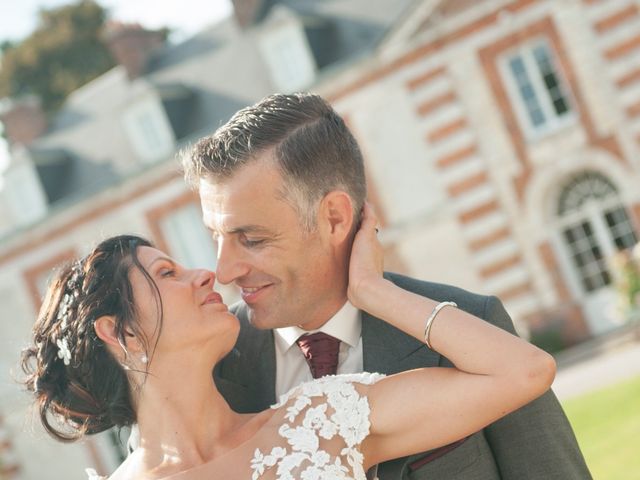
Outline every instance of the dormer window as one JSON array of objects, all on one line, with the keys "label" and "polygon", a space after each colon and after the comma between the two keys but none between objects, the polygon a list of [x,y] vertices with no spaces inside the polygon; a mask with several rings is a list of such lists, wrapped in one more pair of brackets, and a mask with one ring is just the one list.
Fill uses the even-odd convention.
[{"label": "dormer window", "polygon": [[30,225],[46,216],[48,209],[48,200],[40,178],[29,151],[24,148],[17,148],[12,151],[12,157],[8,167],[3,174],[3,187],[0,191],[0,211],[0,215],[7,218],[3,218],[5,225],[0,226],[0,234],[5,233],[16,227]]},{"label": "dormer window", "polygon": [[154,95],[146,95],[128,107],[124,113],[122,119],[126,133],[137,156],[145,163],[152,163],[163,160],[172,155],[175,149],[175,136],[160,99]]},{"label": "dormer window", "polygon": [[259,48],[268,67],[275,85],[279,91],[287,93],[298,91],[306,88],[314,81],[316,67],[314,59],[302,26],[296,18],[288,18],[284,21],[279,21],[262,32],[259,44]]}]

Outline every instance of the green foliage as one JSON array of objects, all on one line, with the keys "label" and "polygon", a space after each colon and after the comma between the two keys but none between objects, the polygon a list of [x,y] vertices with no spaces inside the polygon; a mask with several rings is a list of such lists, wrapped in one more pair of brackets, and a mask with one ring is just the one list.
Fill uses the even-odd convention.
[{"label": "green foliage", "polygon": [[0,97],[17,97],[28,94],[34,94],[40,97],[45,112],[55,110],[71,92],[113,67],[114,62],[99,37],[107,17],[107,11],[92,0],[82,0],[77,3],[51,9],[40,10],[38,27],[27,39],[15,45],[3,44],[2,63],[0,69]]},{"label": "green foliage", "polygon": [[594,479],[611,480],[640,480],[640,461],[638,437],[640,430],[640,409],[637,402],[640,397],[640,376],[631,380],[564,402],[563,406],[573,427]]},{"label": "green foliage", "polygon": [[615,279],[614,285],[618,294],[618,312],[626,321],[637,319],[640,308],[640,244],[636,244],[634,248],[618,252],[614,257],[612,263]]},{"label": "green foliage", "polygon": [[0,43],[0,53],[1,53],[13,47],[14,47],[14,43],[9,40],[5,40],[1,42]]}]

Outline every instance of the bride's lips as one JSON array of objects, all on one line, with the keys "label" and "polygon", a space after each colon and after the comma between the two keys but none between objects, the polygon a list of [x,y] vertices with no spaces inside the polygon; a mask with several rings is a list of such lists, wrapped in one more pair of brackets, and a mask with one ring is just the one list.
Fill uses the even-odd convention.
[{"label": "bride's lips", "polygon": [[214,291],[212,291],[207,295],[202,303],[202,305],[209,304],[223,303],[223,301],[222,296],[218,293]]},{"label": "bride's lips", "polygon": [[245,303],[249,304],[254,303],[272,286],[272,284],[269,284],[258,287],[241,287],[241,296]]}]

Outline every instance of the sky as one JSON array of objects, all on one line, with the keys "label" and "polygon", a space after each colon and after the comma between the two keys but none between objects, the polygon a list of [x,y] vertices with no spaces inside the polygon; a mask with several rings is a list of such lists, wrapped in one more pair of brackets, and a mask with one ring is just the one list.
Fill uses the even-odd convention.
[{"label": "sky", "polygon": [[[167,26],[173,30],[170,40],[176,42],[187,38],[203,28],[229,15],[232,9],[230,0],[98,0],[99,4],[108,9],[111,19],[127,22],[139,23],[145,27],[153,29]],[[68,0],[0,0],[0,43],[7,40],[18,41],[28,36],[37,27],[38,11],[42,8],[51,8],[75,2]],[[0,137],[0,172],[5,168],[8,158],[5,144]]]},{"label": "sky", "polygon": [[[232,9],[230,0],[98,0],[98,3],[109,10],[111,19],[129,22],[137,22],[148,28],[156,28],[166,26],[174,28],[178,38],[184,38],[196,32],[211,23],[230,14]],[[38,9],[55,7],[75,2],[68,0],[0,0],[0,41],[9,40],[19,40],[29,35],[37,25]]]}]

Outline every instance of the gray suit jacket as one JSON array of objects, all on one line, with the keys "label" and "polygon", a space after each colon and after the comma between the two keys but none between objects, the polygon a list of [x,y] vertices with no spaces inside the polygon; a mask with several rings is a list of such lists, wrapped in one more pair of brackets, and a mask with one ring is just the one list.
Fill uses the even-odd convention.
[{"label": "gray suit jacket", "polygon": [[[398,459],[380,465],[378,472],[380,480],[419,479],[440,480],[458,479],[471,480],[523,480],[528,479],[561,480],[583,480],[592,478],[588,470],[571,428],[554,394],[550,391],[530,404],[496,422],[470,437],[455,449],[413,471],[409,467],[420,455]],[[235,348],[216,368],[214,374],[218,388],[233,408],[242,413],[262,411],[275,402],[275,351],[273,332],[255,329],[248,323],[245,304],[237,304],[232,308],[241,320],[242,328]],[[365,312],[361,312],[362,317],[363,359],[365,371],[391,374],[415,368],[434,366],[452,366],[449,361],[420,342]],[[403,288],[438,301],[454,301],[462,309],[515,334],[512,322],[498,298],[476,295],[454,287],[420,281],[394,274],[386,274],[387,278]],[[429,435],[429,425],[424,425],[425,435]]]}]

